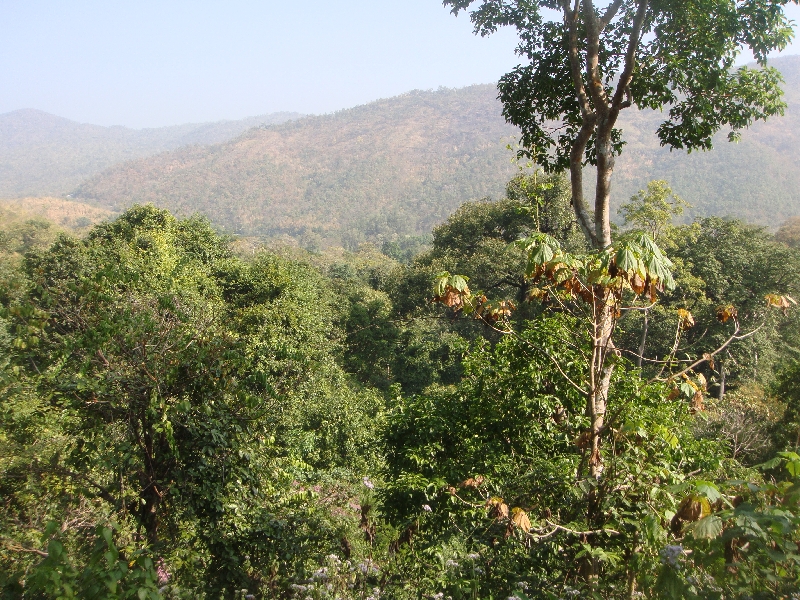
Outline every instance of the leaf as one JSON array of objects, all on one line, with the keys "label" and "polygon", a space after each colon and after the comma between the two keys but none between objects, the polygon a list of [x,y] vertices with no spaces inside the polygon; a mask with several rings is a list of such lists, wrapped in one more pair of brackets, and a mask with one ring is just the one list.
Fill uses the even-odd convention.
[{"label": "leaf", "polygon": [[698,539],[713,539],[717,537],[722,533],[723,527],[723,521],[716,515],[709,515],[696,522],[691,528],[692,536]]},{"label": "leaf", "polygon": [[640,295],[645,291],[645,281],[638,273],[634,273],[629,282],[632,289],[635,294]]},{"label": "leaf", "polygon": [[511,519],[513,524],[527,533],[531,528],[531,524],[528,516],[526,512],[522,509],[516,506],[512,511],[512,515]]},{"label": "leaf", "polygon": [[695,325],[695,321],[692,314],[686,309],[680,308],[677,312],[681,329],[685,330],[689,329]]},{"label": "leaf", "polygon": [[734,306],[729,304],[730,305],[726,305],[718,307],[716,312],[716,316],[719,321],[723,323],[727,322],[731,318],[735,319],[738,315],[738,311]]},{"label": "leaf", "polygon": [[478,475],[477,476],[469,478],[459,484],[459,487],[464,488],[471,488],[476,489],[480,487],[485,480],[485,476]]},{"label": "leaf", "polygon": [[549,245],[541,244],[535,247],[534,247],[530,254],[530,261],[537,265],[542,265],[550,261],[554,256],[553,249]]},{"label": "leaf", "polygon": [[713,503],[720,499],[722,496],[718,488],[714,483],[705,481],[697,481],[695,484],[695,488],[699,494],[707,498],[709,502]]},{"label": "leaf", "polygon": [[624,246],[618,250],[615,256],[617,268],[627,273],[636,270],[638,265],[638,258],[631,248]]},{"label": "leaf", "polygon": [[490,512],[495,518],[502,519],[508,518],[509,514],[509,507],[504,503],[503,498],[497,497],[492,497],[486,501],[486,506],[490,511]]}]

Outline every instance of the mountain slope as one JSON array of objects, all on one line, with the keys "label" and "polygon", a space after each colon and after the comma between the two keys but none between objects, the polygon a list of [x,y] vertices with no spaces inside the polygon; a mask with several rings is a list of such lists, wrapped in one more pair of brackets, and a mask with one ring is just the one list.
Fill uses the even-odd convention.
[{"label": "mountain slope", "polygon": [[78,123],[37,110],[25,109],[0,115],[0,197],[65,195],[82,181],[115,164],[192,144],[213,144],[228,140],[253,127],[282,122],[302,115],[294,113],[278,113],[240,120],[136,130],[123,127],[106,127]]},{"label": "mountain slope", "polygon": [[743,132],[741,142],[729,143],[725,131],[716,136],[713,151],[688,153],[659,147],[655,132],[663,117],[660,113],[648,111],[626,113],[622,126],[627,143],[622,155],[618,160],[615,175],[614,199],[617,205],[644,187],[651,179],[666,179],[676,191],[694,206],[686,214],[686,219],[708,215],[733,216],[771,227],[776,227],[789,216],[800,214],[800,90],[800,56],[788,56],[772,60],[771,64],[781,70],[785,80],[785,99],[788,105],[784,116],[757,123]]},{"label": "mountain slope", "polygon": [[[152,202],[182,214],[200,211],[228,230],[246,234],[287,235],[309,242],[353,244],[383,234],[420,234],[428,231],[466,200],[502,194],[505,182],[516,173],[507,145],[518,132],[503,121],[494,86],[484,85],[460,89],[410,93],[325,116],[310,117],[247,132],[235,140],[207,147],[188,147],[115,166],[80,185],[75,195],[116,211],[136,202]],[[612,196],[616,207],[653,179],[667,179],[676,191],[693,205],[686,217],[715,214],[737,216],[773,227],[800,210],[800,57],[787,57],[774,61],[786,77],[787,116],[754,125],[738,144],[729,144],[721,133],[712,152],[688,154],[659,147],[654,132],[664,116],[654,111],[627,111],[621,124],[627,145],[617,164]]]},{"label": "mountain slope", "polygon": [[411,93],[324,116],[312,117],[251,131],[230,142],[205,148],[191,147],[114,167],[82,185],[74,195],[117,210],[134,202],[153,202],[183,214],[198,211],[236,232],[354,242],[382,233],[425,233],[467,199],[502,193],[506,181],[516,172],[507,146],[517,132],[499,117],[495,86],[483,85],[456,90]]}]

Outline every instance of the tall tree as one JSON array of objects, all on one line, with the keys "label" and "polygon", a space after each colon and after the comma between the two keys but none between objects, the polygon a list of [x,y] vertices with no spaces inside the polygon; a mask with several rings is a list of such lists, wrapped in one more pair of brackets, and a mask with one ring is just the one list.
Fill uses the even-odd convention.
[{"label": "tall tree", "polygon": [[[628,284],[637,294],[648,288],[651,301],[657,287],[670,284],[669,263],[652,242],[644,239],[637,245],[613,249],[610,221],[611,183],[615,160],[623,146],[622,131],[616,126],[622,110],[632,107],[666,110],[667,117],[656,132],[662,144],[677,149],[711,149],[713,134],[728,127],[730,140],[738,140],[740,129],[784,111],[780,73],[766,64],[768,53],[785,48],[794,35],[783,9],[789,0],[710,1],[705,3],[656,0],[615,0],[602,7],[590,0],[443,0],[455,15],[477,3],[470,16],[477,34],[489,35],[502,26],[514,26],[520,39],[516,52],[528,60],[501,78],[498,86],[505,119],[521,128],[521,152],[550,171],[570,170],[572,203],[577,219],[597,254],[581,262],[588,277],[565,278],[564,273],[556,283],[572,280],[590,305],[593,346],[586,390],[587,413],[591,418],[591,476],[600,477],[603,468],[600,450],[615,352],[613,337],[622,289]],[[566,270],[558,248],[545,238],[530,239],[532,274],[538,277]],[[584,197],[583,168],[587,163],[597,167],[593,211]],[[733,67],[743,48],[750,49],[761,68]],[[552,10],[561,12],[561,21],[547,18]],[[653,285],[640,285],[640,279]]]}]

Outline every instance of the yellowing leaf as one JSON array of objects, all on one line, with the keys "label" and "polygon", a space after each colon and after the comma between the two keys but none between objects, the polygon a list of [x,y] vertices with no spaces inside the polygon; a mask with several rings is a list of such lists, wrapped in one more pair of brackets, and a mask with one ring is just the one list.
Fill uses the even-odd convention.
[{"label": "yellowing leaf", "polygon": [[736,319],[738,312],[736,308],[732,305],[726,305],[718,307],[716,312],[716,316],[719,321],[723,323],[727,322],[730,318]]},{"label": "yellowing leaf", "polygon": [[683,330],[687,330],[695,325],[695,321],[692,314],[687,310],[682,308],[677,310],[677,313],[679,320],[680,325]]}]

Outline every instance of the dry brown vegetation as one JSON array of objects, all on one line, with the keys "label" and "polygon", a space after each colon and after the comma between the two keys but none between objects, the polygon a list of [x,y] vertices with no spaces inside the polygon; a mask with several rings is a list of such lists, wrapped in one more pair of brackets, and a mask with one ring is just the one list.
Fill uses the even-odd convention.
[{"label": "dry brown vegetation", "polygon": [[85,203],[60,198],[48,197],[30,197],[14,199],[0,199],[0,219],[6,227],[16,222],[22,222],[35,218],[42,218],[65,229],[76,230],[82,230],[112,217],[113,213],[109,210],[92,206]]}]

